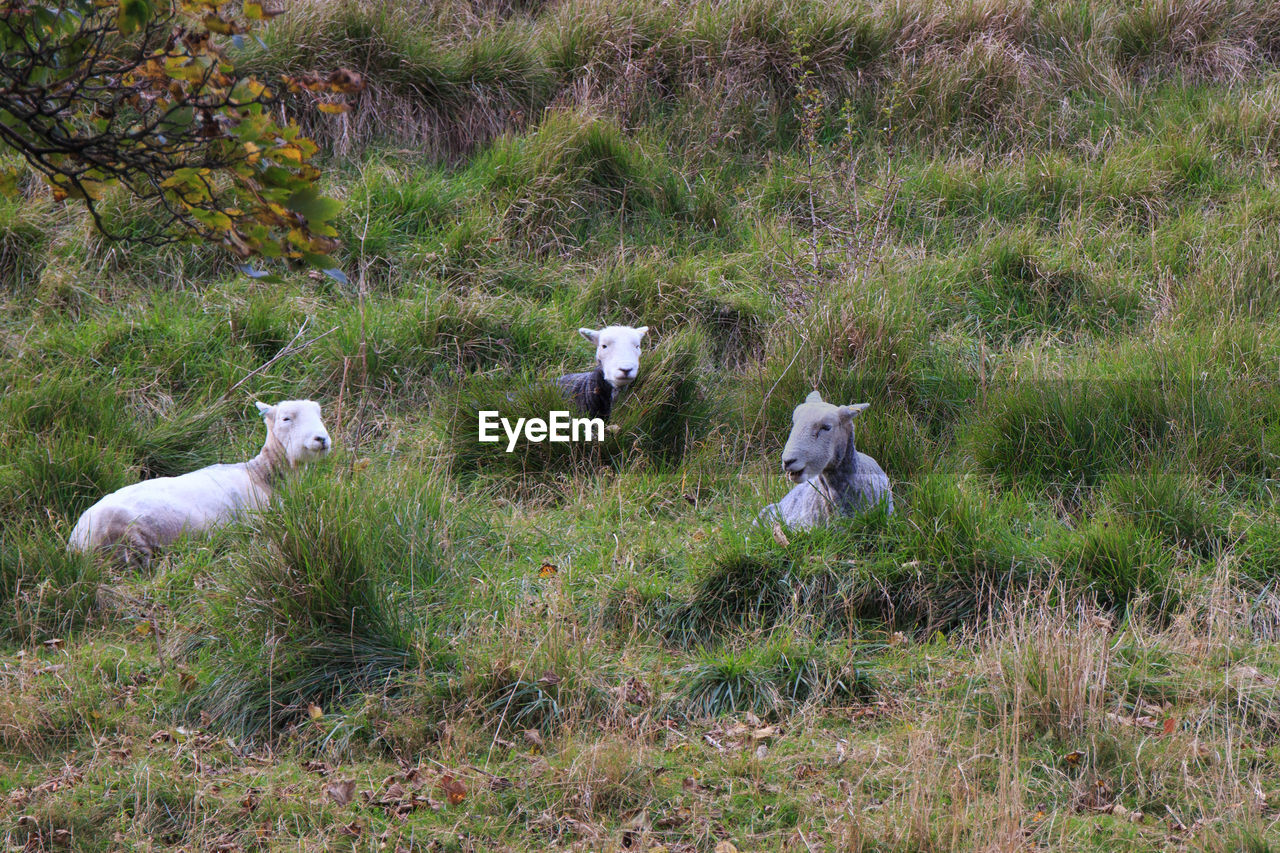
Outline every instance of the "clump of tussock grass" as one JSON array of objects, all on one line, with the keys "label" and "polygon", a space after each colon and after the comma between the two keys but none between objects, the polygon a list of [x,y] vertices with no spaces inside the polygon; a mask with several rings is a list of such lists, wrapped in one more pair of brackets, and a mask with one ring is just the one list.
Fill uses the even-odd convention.
[{"label": "clump of tussock grass", "polygon": [[1172,545],[1188,549],[1207,559],[1219,548],[1226,531],[1226,520],[1219,502],[1205,497],[1202,491],[1184,477],[1164,470],[1153,469],[1148,471],[1110,475],[1100,487],[1101,499],[1108,506]]},{"label": "clump of tussock grass", "polygon": [[1184,337],[1177,348],[1143,347],[1129,341],[1056,373],[1033,369],[1016,380],[994,383],[978,415],[963,429],[960,440],[981,467],[1005,483],[1070,488],[1078,485],[1093,486],[1109,473],[1172,463],[1204,479],[1231,481],[1261,475],[1275,467],[1276,460],[1263,441],[1276,427],[1273,391],[1249,380],[1247,370],[1237,373],[1230,365],[1213,361],[1228,339],[1243,352],[1259,350],[1260,340],[1229,326]]},{"label": "clump of tussock grass", "polygon": [[224,427],[231,419],[233,406],[225,400],[217,400],[208,405],[185,407],[176,406],[155,416],[138,434],[132,445],[133,457],[142,479],[164,476],[176,476],[215,463],[221,458],[230,458],[225,446],[226,432]]},{"label": "clump of tussock grass", "polygon": [[451,258],[445,243],[471,211],[465,201],[473,186],[443,168],[424,168],[420,161],[404,152],[377,152],[354,168],[339,173],[348,180],[335,181],[335,189],[345,194],[346,214],[338,220],[339,236],[355,270],[359,288],[401,295],[419,290],[422,275],[434,273],[438,277],[458,278],[458,265],[465,260]]},{"label": "clump of tussock grass", "polygon": [[972,486],[963,486],[947,473],[933,473],[924,477],[901,497],[910,514],[909,520],[896,512],[888,540],[878,547],[874,538],[861,546],[866,569],[857,576],[850,607],[858,614],[886,616],[896,624],[942,630],[982,619],[992,601],[1025,583],[1032,574],[1046,569],[1043,553],[1031,539],[1020,534],[1035,525],[1025,506],[1012,496],[999,497]]},{"label": "clump of tussock grass", "polygon": [[212,613],[212,637],[199,633],[191,640],[189,655],[211,648],[211,677],[191,700],[191,707],[207,711],[218,726],[249,736],[269,734],[304,717],[310,702],[325,707],[341,704],[366,690],[393,691],[398,675],[421,666],[434,673],[448,658],[420,623],[446,594],[447,584],[430,514],[440,503],[408,487],[394,492],[376,489],[371,478],[325,486],[314,479],[284,488],[277,507],[254,518],[249,529],[255,535],[233,562],[236,568]]},{"label": "clump of tussock grass", "polygon": [[798,590],[816,585],[822,592],[829,592],[834,580],[821,570],[808,584],[800,575],[800,570],[786,554],[773,549],[754,553],[733,549],[716,558],[709,570],[696,579],[692,590],[686,599],[673,604],[661,620],[668,635],[674,639],[689,641],[740,628],[766,627],[779,620],[799,594]]},{"label": "clump of tussock grass", "polygon": [[476,292],[466,296],[436,295],[429,301],[423,321],[402,332],[420,337],[421,346],[438,360],[451,364],[457,371],[489,369],[496,365],[507,366],[518,364],[549,365],[554,358],[567,356],[578,349],[576,330],[558,311],[533,299],[522,299]]},{"label": "clump of tussock grass", "polygon": [[467,647],[456,678],[451,679],[446,690],[456,709],[466,712],[486,732],[494,738],[533,729],[549,736],[585,727],[595,731],[612,729],[626,719],[627,691],[617,686],[624,681],[621,668],[593,623],[581,620],[562,580],[551,579],[536,597],[530,596],[504,613],[488,643],[478,640]]},{"label": "clump of tussock grass", "polygon": [[1114,22],[1115,51],[1120,64],[1143,76],[1151,76],[1169,69],[1203,79],[1234,80],[1256,67],[1259,61],[1274,60],[1280,41],[1280,16],[1267,4],[1225,2],[1221,0],[1144,0],[1129,7]]},{"label": "clump of tussock grass", "polygon": [[292,376],[256,384],[255,391],[276,384],[294,394],[300,388],[319,399],[351,399],[352,393],[384,412],[399,412],[424,407],[446,393],[453,394],[479,380],[478,370],[491,371],[515,364],[545,364],[571,350],[574,338],[553,331],[569,325],[552,306],[540,305],[531,300],[499,296],[476,290],[464,295],[433,292],[425,299],[389,298],[372,305],[345,304],[323,318],[325,338],[312,349],[305,360],[293,362]]},{"label": "clump of tussock grass", "polygon": [[574,742],[557,755],[552,766],[548,768],[547,789],[552,792],[549,805],[561,813],[573,814],[586,819],[623,814],[652,800],[656,792],[655,776],[638,759],[646,753],[630,736],[606,735],[585,743]]},{"label": "clump of tussock grass", "polygon": [[761,427],[772,433],[778,424],[789,423],[792,411],[815,387],[821,390],[825,399],[844,403],[867,402],[883,406],[917,401],[915,363],[929,329],[928,313],[899,281],[887,281],[883,287],[861,286],[837,286],[802,317],[789,316],[778,320],[769,332],[758,396],[754,387],[737,399],[745,412],[759,411]]},{"label": "clump of tussock grass", "polygon": [[1280,584],[1280,521],[1270,514],[1248,520],[1243,530],[1237,533],[1233,530],[1235,564],[1235,571],[1255,584],[1273,590]]},{"label": "clump of tussock grass", "polygon": [[96,611],[101,572],[99,563],[89,556],[67,552],[65,539],[57,531],[46,526],[18,521],[10,521],[0,525],[0,633],[13,642],[33,643],[56,637],[61,638],[84,627]]},{"label": "clump of tussock grass", "polygon": [[131,482],[130,454],[117,443],[100,443],[95,436],[83,433],[55,434],[42,437],[30,437],[11,449],[8,461],[0,470],[7,491],[0,503],[8,508],[41,515],[48,519],[72,521],[101,497]]},{"label": "clump of tussock grass", "polygon": [[895,69],[895,83],[881,95],[881,111],[890,114],[894,122],[902,122],[919,134],[933,136],[978,128],[992,128],[1012,140],[1025,137],[1026,126],[1037,127],[1050,101],[1056,69],[1023,46],[985,34],[972,38],[958,48],[929,46],[915,62],[907,62]]},{"label": "clump of tussock grass", "polygon": [[[978,283],[970,290],[969,301],[972,306],[975,325],[982,331],[991,330],[995,336],[1006,335],[1016,336],[1052,330],[1059,334],[1066,330],[1095,333],[1106,329],[1114,307],[1094,298],[1089,274],[1055,258],[1031,234],[1015,234],[1003,239],[997,238],[985,246],[976,268],[968,271],[968,280]],[[1135,297],[1122,315],[1135,316],[1138,305]]]},{"label": "clump of tussock grass", "polygon": [[773,306],[766,287],[758,279],[758,273],[731,259],[709,253],[674,257],[657,249],[649,254],[620,256],[597,274],[580,290],[589,316],[607,317],[616,322],[670,329],[694,325],[703,331],[717,358],[738,366],[748,357],[759,354]]},{"label": "clump of tussock grass", "polygon": [[712,718],[731,713],[752,713],[763,718],[776,717],[807,706],[854,699],[864,699],[875,692],[875,681],[870,670],[842,662],[843,656],[832,647],[808,643],[785,637],[747,645],[730,645],[702,652],[697,660],[685,667],[683,684],[669,702],[668,710],[690,719]]},{"label": "clump of tussock grass", "polygon": [[745,543],[729,545],[695,576],[687,594],[669,598],[646,596],[662,633],[674,643],[702,642],[744,630],[766,630],[788,620],[808,621],[818,633],[837,635],[858,619],[887,620],[892,626],[927,632],[981,622],[993,601],[1050,568],[1047,553],[1021,536],[1032,521],[1015,497],[998,498],[974,489],[963,489],[943,473],[929,473],[907,488],[896,489],[894,515],[875,509],[812,531],[786,531],[790,543],[782,548],[765,541],[769,533],[760,530]]},{"label": "clump of tussock grass", "polygon": [[140,412],[137,404],[111,387],[60,374],[47,375],[6,399],[3,409],[19,434],[3,437],[7,460],[0,464],[0,478],[10,487],[0,504],[37,510],[58,521],[71,521],[102,496],[139,479],[180,474],[229,457],[227,445],[232,407],[220,399],[208,404],[174,404],[162,409],[163,401],[152,401],[153,411]]},{"label": "clump of tussock grass", "polygon": [[252,48],[239,58],[242,69],[266,77],[345,67],[361,73],[368,86],[354,101],[354,109],[339,122],[316,117],[313,110],[297,109],[307,133],[345,148],[362,141],[383,138],[411,139],[438,157],[454,157],[524,124],[550,102],[554,82],[525,23],[484,14],[469,2],[426,4],[387,0],[357,3],[346,0],[314,0],[294,6],[265,33],[265,48]]},{"label": "clump of tussock grass", "polygon": [[1134,524],[1117,517],[1096,517],[1064,538],[1058,557],[1065,576],[1074,584],[1091,592],[1101,607],[1122,612],[1139,600],[1151,601],[1156,615],[1167,615],[1177,604],[1182,594],[1174,570],[1174,562],[1168,548]]},{"label": "clump of tussock grass", "polygon": [[613,668],[606,658],[577,644],[568,643],[547,651],[536,650],[531,659],[517,663],[496,661],[492,667],[463,687],[466,694],[479,703],[477,710],[486,727],[499,734],[534,729],[548,734],[563,729],[581,725],[602,726],[616,721],[619,705],[606,684]]},{"label": "clump of tussock grass", "polygon": [[561,253],[567,246],[578,245],[604,220],[622,225],[647,225],[663,229],[667,220],[687,218],[691,210],[687,187],[656,144],[624,134],[614,121],[584,113],[562,112],[548,114],[535,130],[524,136],[505,136],[469,165],[469,175],[500,199],[504,233],[525,252],[538,257]]},{"label": "clump of tussock grass", "polygon": [[1037,733],[1047,732],[1065,744],[1088,731],[1097,731],[1104,727],[1112,644],[1108,629],[1113,622],[1086,599],[1074,599],[1060,587],[1036,590],[1019,601],[1008,600],[996,607],[985,630],[983,655],[991,663],[1000,716],[1011,717],[1016,712],[1019,718],[1032,726]]},{"label": "clump of tussock grass", "polygon": [[49,206],[42,200],[27,198],[10,199],[6,197],[0,201],[0,286],[7,295],[14,296],[29,291],[38,283],[45,264],[53,221]]},{"label": "clump of tussock grass", "polygon": [[873,128],[891,114],[893,133],[943,140],[958,134],[981,134],[1011,144],[1048,133],[1048,116],[1071,118],[1078,107],[1066,95],[1080,91],[1102,98],[1154,78],[1189,77],[1230,82],[1261,73],[1278,54],[1280,23],[1267,4],[1239,4],[1218,0],[1141,3],[1120,13],[1106,4],[1066,8],[1017,2],[843,6],[822,1],[737,0],[713,5],[630,3],[608,0],[501,11],[459,1],[426,6],[404,0],[355,3],[344,0],[314,0],[292,9],[265,32],[266,47],[239,51],[240,67],[265,77],[345,66],[361,72],[369,84],[348,116],[321,120],[298,109],[307,131],[342,148],[388,137],[414,143],[440,159],[456,157],[533,121],[548,104],[570,104],[618,117],[627,126],[662,119],[674,100],[688,119],[674,126],[690,139],[738,142],[789,137],[791,102],[798,88],[813,89],[829,104],[853,103],[861,124]]}]

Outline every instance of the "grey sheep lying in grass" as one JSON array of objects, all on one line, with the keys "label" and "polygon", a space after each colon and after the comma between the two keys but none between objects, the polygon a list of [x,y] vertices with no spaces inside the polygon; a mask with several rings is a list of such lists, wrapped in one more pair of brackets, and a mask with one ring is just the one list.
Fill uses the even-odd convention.
[{"label": "grey sheep lying in grass", "polygon": [[649,327],[609,326],[599,330],[584,328],[578,330],[582,336],[596,344],[597,365],[593,371],[563,375],[556,382],[587,416],[608,419],[618,394],[637,379],[642,340]]},{"label": "grey sheep lying in grass", "polygon": [[242,511],[266,507],[275,486],[284,473],[325,455],[332,444],[321,418],[320,405],[310,400],[284,401],[273,406],[257,403],[267,429],[267,438],[261,452],[248,462],[212,465],[180,476],[155,478],[129,485],[102,498],[80,516],[69,538],[69,551],[114,550],[124,561],[146,568],[157,551],[186,533],[202,532],[226,524]]},{"label": "grey sheep lying in grass", "polygon": [[757,517],[756,523],[768,522],[803,529],[826,523],[835,517],[848,516],[884,501],[887,511],[893,512],[892,492],[887,475],[874,458],[855,450],[853,419],[870,404],[839,406],[824,402],[815,390],[794,410],[792,430],[782,453],[783,468],[796,485],[779,503],[767,505]]}]

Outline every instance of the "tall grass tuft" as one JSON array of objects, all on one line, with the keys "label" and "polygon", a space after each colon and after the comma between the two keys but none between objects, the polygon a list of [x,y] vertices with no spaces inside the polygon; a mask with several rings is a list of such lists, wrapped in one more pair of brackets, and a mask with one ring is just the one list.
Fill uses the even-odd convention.
[{"label": "tall grass tuft", "polygon": [[1220,546],[1226,531],[1226,520],[1220,504],[1208,498],[1188,479],[1165,470],[1155,469],[1148,471],[1116,474],[1107,478],[1101,489],[1102,498],[1109,506],[1125,515],[1139,526],[1160,537],[1170,544],[1189,549],[1205,559],[1211,557]]},{"label": "tall grass tuft", "polygon": [[193,700],[192,706],[209,712],[219,726],[248,736],[269,733],[300,720],[311,702],[327,708],[347,702],[366,689],[394,690],[396,675],[424,664],[430,670],[445,665],[446,655],[434,647],[434,636],[409,613],[427,619],[443,593],[441,563],[432,531],[435,502],[427,493],[387,492],[373,477],[332,484],[301,482],[283,490],[278,507],[256,517],[214,617],[218,621],[212,636],[192,639],[192,651],[211,650],[212,678]]},{"label": "tall grass tuft", "polygon": [[101,576],[100,563],[89,555],[67,553],[65,539],[60,532],[47,526],[12,521],[0,525],[0,635],[14,642],[33,643],[52,638],[61,638],[83,627],[95,612]]},{"label": "tall grass tuft", "polygon": [[1132,523],[1120,518],[1100,516],[1063,539],[1059,559],[1067,578],[1076,585],[1092,593],[1101,607],[1124,612],[1137,600],[1150,600],[1154,613],[1167,615],[1182,597],[1173,570],[1173,559],[1167,548]]},{"label": "tall grass tuft", "polygon": [[691,719],[715,717],[730,713],[752,713],[762,717],[775,717],[807,706],[866,698],[875,691],[875,680],[870,669],[842,661],[845,656],[837,646],[825,646],[794,639],[785,630],[763,643],[742,646],[732,645],[704,651],[684,669],[684,682],[669,704],[669,710]]},{"label": "tall grass tuft", "polygon": [[687,218],[691,212],[688,189],[657,144],[625,133],[614,121],[588,114],[562,112],[550,114],[528,135],[503,137],[470,165],[468,172],[499,198],[504,229],[522,250],[538,257],[561,253],[565,248],[583,243],[589,232],[603,225],[664,227],[667,220]]}]

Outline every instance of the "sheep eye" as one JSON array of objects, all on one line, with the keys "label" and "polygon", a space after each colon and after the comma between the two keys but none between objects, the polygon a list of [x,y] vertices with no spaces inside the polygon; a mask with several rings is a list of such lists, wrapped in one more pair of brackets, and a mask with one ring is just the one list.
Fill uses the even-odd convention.
[{"label": "sheep eye", "polygon": [[282,422],[287,422],[291,420],[291,418],[287,416],[281,418]]},{"label": "sheep eye", "polygon": [[828,431],[831,429],[830,425],[826,424],[824,424],[820,427],[820,431]]}]

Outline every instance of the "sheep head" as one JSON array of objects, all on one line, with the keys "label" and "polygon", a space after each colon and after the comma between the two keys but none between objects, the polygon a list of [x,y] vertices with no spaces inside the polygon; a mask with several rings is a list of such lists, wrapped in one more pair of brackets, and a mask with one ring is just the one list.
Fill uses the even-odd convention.
[{"label": "sheep head", "polygon": [[794,483],[801,483],[816,479],[825,471],[840,464],[851,446],[854,431],[853,418],[870,406],[866,403],[839,406],[824,402],[818,391],[814,391],[793,411],[793,425],[782,454],[783,469]]},{"label": "sheep head", "polygon": [[330,450],[332,442],[321,418],[321,409],[318,403],[308,400],[288,400],[270,406],[260,402],[256,404],[268,429],[267,445],[278,444],[289,467],[296,468],[323,456]]},{"label": "sheep head", "polygon": [[635,381],[638,375],[641,342],[648,330],[647,326],[635,328],[627,326],[609,326],[599,330],[580,328],[579,333],[585,338],[595,344],[597,361],[607,381],[615,388],[623,388]]}]

